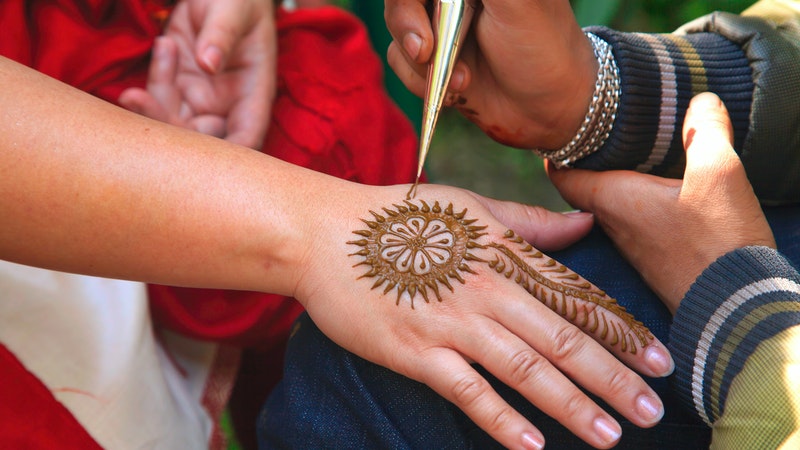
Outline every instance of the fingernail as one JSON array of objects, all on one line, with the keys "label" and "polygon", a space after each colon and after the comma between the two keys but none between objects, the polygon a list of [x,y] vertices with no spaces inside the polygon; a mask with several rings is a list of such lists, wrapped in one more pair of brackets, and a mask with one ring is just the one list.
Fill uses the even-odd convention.
[{"label": "fingernail", "polygon": [[420,51],[422,44],[422,39],[417,34],[413,33],[408,33],[403,39],[403,47],[409,56],[416,61],[418,59]]},{"label": "fingernail", "polygon": [[646,349],[644,356],[646,363],[653,372],[662,376],[670,375],[674,369],[674,362],[672,359],[670,354],[663,348],[659,346],[651,346]]},{"label": "fingernail", "polygon": [[450,84],[450,88],[454,90],[459,91],[463,89],[463,85],[465,80],[465,74],[463,68],[457,67],[453,72],[451,76]]},{"label": "fingernail", "polygon": [[605,444],[611,444],[616,442],[621,436],[621,430],[619,425],[604,418],[599,418],[594,421],[594,428],[597,434]]},{"label": "fingernail", "polygon": [[527,450],[542,450],[544,447],[544,442],[543,438],[532,433],[523,433],[522,438],[523,447]]},{"label": "fingernail", "polygon": [[641,417],[650,423],[654,423],[658,421],[662,418],[664,413],[663,406],[660,401],[648,395],[640,395],[637,400],[637,408]]},{"label": "fingernail", "polygon": [[220,68],[221,63],[222,59],[222,51],[218,47],[214,46],[210,46],[202,53],[202,62],[206,65],[207,69],[211,71],[211,73],[216,73]]},{"label": "fingernail", "polygon": [[576,219],[585,220],[585,219],[593,216],[594,215],[590,212],[582,211],[578,210],[574,210],[574,211],[563,212],[562,214],[567,217],[572,219]]},{"label": "fingernail", "polygon": [[690,107],[696,110],[711,110],[723,108],[723,104],[720,98],[715,94],[708,92],[703,93],[699,94],[693,98],[690,104]]}]

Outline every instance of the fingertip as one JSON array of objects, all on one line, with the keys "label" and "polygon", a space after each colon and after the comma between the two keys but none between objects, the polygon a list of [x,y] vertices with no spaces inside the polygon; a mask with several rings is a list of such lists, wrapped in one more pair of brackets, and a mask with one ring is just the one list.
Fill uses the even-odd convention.
[{"label": "fingertip", "polygon": [[662,377],[666,377],[673,373],[675,365],[673,359],[668,351],[660,344],[648,346],[644,354],[645,363],[655,376]]},{"label": "fingertip", "polygon": [[697,95],[691,100],[689,109],[704,110],[710,110],[725,109],[724,103],[722,101],[719,96],[712,92],[704,92]]},{"label": "fingertip", "polygon": [[617,422],[609,417],[599,417],[593,422],[593,427],[597,437],[605,446],[611,446],[617,443],[621,437],[622,432],[621,427]]},{"label": "fingertip", "polygon": [[544,449],[545,441],[543,436],[539,433],[529,432],[525,432],[522,436],[522,447],[527,450],[540,450]]},{"label": "fingertip", "polygon": [[127,110],[141,115],[143,111],[143,107],[141,99],[143,94],[143,90],[139,88],[126,88],[120,95],[117,100],[117,103],[122,107]]},{"label": "fingertip", "polygon": [[577,220],[587,222],[593,222],[594,218],[594,214],[590,212],[583,211],[577,210],[570,211],[564,212],[561,214],[571,220]]},{"label": "fingertip", "polygon": [[422,63],[424,61],[420,61],[420,55],[423,43],[422,38],[418,34],[411,32],[406,34],[403,38],[402,42],[403,48],[407,55],[414,61],[418,63]]},{"label": "fingertip", "polygon": [[663,417],[665,412],[663,403],[657,396],[648,394],[642,394],[636,400],[636,405],[635,407],[639,415],[644,421],[642,425],[647,427],[656,425]]},{"label": "fingertip", "polygon": [[213,74],[217,73],[222,66],[223,54],[222,50],[217,45],[210,45],[201,52],[199,59],[200,64],[208,73]]},{"label": "fingertip", "polygon": [[733,130],[728,113],[727,109],[720,97],[711,92],[705,92],[695,96],[691,101],[686,113],[683,132],[684,142],[684,146],[688,149],[692,144],[697,135],[698,131],[708,131],[719,132],[723,134],[723,138],[732,144],[733,138]]}]

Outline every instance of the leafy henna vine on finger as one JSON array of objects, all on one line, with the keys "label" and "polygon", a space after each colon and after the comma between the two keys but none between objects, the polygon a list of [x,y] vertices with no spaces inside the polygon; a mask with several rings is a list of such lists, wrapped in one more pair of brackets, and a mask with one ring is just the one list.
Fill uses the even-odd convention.
[{"label": "leafy henna vine on finger", "polygon": [[414,202],[406,199],[402,205],[394,204],[392,208],[382,208],[384,215],[371,211],[372,220],[361,219],[368,227],[353,232],[361,238],[347,243],[361,248],[350,255],[364,258],[353,267],[367,266],[369,270],[358,278],[375,278],[372,290],[383,286],[384,295],[396,288],[396,304],[400,303],[403,294],[407,293],[413,309],[417,293],[429,304],[432,292],[438,302],[443,300],[440,291],[441,285],[454,292],[452,280],[465,284],[464,273],[476,274],[468,263],[483,265],[521,286],[534,297],[574,324],[612,347],[619,345],[622,350],[636,354],[638,346],[644,347],[654,339],[650,331],[607,294],[576,273],[540,252],[511,230],[506,231],[502,242],[479,243],[478,240],[487,235],[485,226],[476,225],[478,219],[467,219],[467,209],[456,213],[451,203],[444,209],[436,202],[431,206],[424,201]]}]

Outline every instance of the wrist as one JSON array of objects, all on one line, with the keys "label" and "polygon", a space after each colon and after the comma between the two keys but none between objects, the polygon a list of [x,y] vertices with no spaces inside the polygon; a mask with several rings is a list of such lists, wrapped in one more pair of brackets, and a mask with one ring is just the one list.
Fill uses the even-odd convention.
[{"label": "wrist", "polygon": [[[570,166],[576,161],[597,151],[609,136],[615,120],[619,102],[620,92],[619,71],[615,62],[611,46],[595,35],[587,32],[586,36],[591,43],[595,73],[593,85],[587,106],[586,95],[585,91],[577,90],[578,97],[574,101],[565,103],[584,106],[583,113],[581,120],[569,141],[555,149],[546,147],[534,149],[535,153],[542,157],[550,160],[558,167]],[[579,108],[573,107],[570,114],[565,116],[565,127],[561,128],[556,127],[552,129],[562,131],[574,128]],[[580,86],[587,87],[584,81]]]}]

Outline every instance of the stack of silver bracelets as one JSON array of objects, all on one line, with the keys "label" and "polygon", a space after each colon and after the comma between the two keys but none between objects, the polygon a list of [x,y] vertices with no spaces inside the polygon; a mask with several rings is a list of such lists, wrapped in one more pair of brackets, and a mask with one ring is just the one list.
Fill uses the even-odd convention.
[{"label": "stack of silver bracelets", "polygon": [[584,120],[573,139],[563,148],[556,150],[533,149],[534,153],[553,162],[558,168],[571,166],[574,162],[599,150],[610,134],[615,120],[619,102],[620,92],[619,70],[614,59],[611,46],[606,42],[592,33],[586,32],[587,36],[592,44],[595,56],[599,65],[599,69],[592,100]]}]

